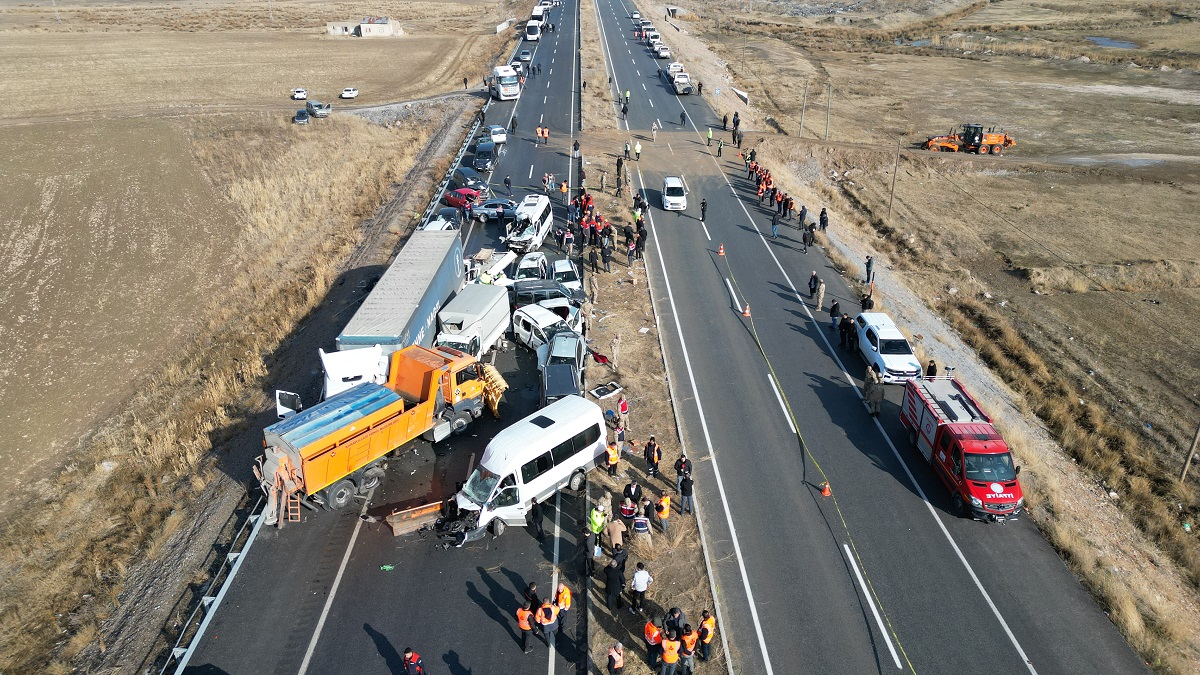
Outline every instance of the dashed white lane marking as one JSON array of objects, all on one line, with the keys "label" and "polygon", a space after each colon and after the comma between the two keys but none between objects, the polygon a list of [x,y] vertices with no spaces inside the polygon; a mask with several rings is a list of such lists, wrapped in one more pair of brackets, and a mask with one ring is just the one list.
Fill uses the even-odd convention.
[{"label": "dashed white lane marking", "polygon": [[701,225],[706,237],[710,242],[711,240],[711,236],[710,236],[705,224],[702,220]]},{"label": "dashed white lane marking", "polygon": [[643,89],[648,91],[647,87],[646,87],[645,83],[642,83]]},{"label": "dashed white lane marking", "polygon": [[772,375],[768,373],[767,378],[770,384],[780,406],[783,411],[785,419],[792,433],[796,435],[797,431],[796,428],[785,406],[778,388]]},{"label": "dashed white lane marking", "polygon": [[654,107],[653,101],[649,99],[648,100],[651,107]]},{"label": "dashed white lane marking", "polygon": [[534,167],[531,163],[529,172],[528,177],[530,180],[532,177]]},{"label": "dashed white lane marking", "polygon": [[735,309],[740,308],[740,304],[730,281],[728,278],[725,278],[725,282]]}]

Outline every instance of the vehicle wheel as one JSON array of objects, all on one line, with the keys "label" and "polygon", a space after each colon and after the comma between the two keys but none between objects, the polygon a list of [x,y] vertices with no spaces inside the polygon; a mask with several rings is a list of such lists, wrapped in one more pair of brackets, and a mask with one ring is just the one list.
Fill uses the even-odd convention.
[{"label": "vehicle wheel", "polygon": [[356,489],[353,483],[347,479],[342,479],[325,490],[326,496],[326,505],[332,510],[339,510],[344,508],[352,502],[356,493]]},{"label": "vehicle wheel", "polygon": [[1003,146],[997,145],[992,147],[991,153],[995,155],[1002,155]]},{"label": "vehicle wheel", "polygon": [[454,415],[451,420],[451,425],[452,433],[456,435],[463,433],[469,425],[471,420],[471,416],[469,412],[461,412]]},{"label": "vehicle wheel", "polygon": [[952,505],[955,515],[959,517],[964,517],[966,513],[965,503],[960,494],[954,493],[952,500]]},{"label": "vehicle wheel", "polygon": [[506,528],[506,524],[501,520],[497,518],[492,523],[492,529],[493,535],[497,537],[501,536],[504,532]]},{"label": "vehicle wheel", "polygon": [[384,470],[382,467],[374,466],[367,469],[363,472],[361,480],[358,487],[358,494],[365,494],[371,490],[379,486],[384,475]]},{"label": "vehicle wheel", "polygon": [[933,152],[938,152],[942,149],[937,145],[933,145],[928,148],[928,149]]},{"label": "vehicle wheel", "polygon": [[977,154],[982,155],[986,155],[991,153],[991,147],[987,145],[981,145],[977,150]]},{"label": "vehicle wheel", "polygon": [[583,488],[585,478],[584,474],[580,472],[576,472],[571,477],[568,485],[571,490],[578,492]]}]

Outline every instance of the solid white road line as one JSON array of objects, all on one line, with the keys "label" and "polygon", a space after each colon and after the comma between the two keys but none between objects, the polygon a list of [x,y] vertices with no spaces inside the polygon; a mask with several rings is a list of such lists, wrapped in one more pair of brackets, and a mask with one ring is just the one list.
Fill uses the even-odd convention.
[{"label": "solid white road line", "polygon": [[731,300],[735,309],[740,309],[741,307],[736,296],[735,292],[729,279],[726,276],[725,282],[731,298]]},{"label": "solid white road line", "polygon": [[786,408],[779,390],[776,384],[774,376],[768,373],[767,378],[770,384],[780,406],[784,413],[784,416],[792,433],[796,434],[797,430]]},{"label": "solid white road line", "polygon": [[[878,419],[872,418],[879,432],[904,471],[909,480],[959,559],[1020,657],[1024,662],[1031,675],[1036,675],[1037,671],[970,564],[912,473],[907,462],[900,454]],[[825,322],[816,320],[809,307],[793,283],[772,249],[764,233],[760,231],[742,200],[738,199],[737,202],[745,214],[747,221],[760,235],[760,239],[795,297],[808,317],[820,326]],[[823,331],[819,329],[818,334],[846,380],[859,396],[863,396],[857,385],[846,369],[840,358]],[[733,188],[726,174],[721,169],[720,173],[732,192]],[[713,161],[721,168],[715,157],[711,157]],[[697,136],[700,130],[696,129]]]},{"label": "solid white road line", "polygon": [[702,222],[700,223],[708,241],[711,241],[711,237],[703,220]]},{"label": "solid white road line", "polygon": [[843,543],[843,548],[847,558],[851,566],[854,570],[857,580],[862,590],[863,597],[866,599],[877,624],[898,669],[903,667],[891,639],[889,632],[884,625],[877,609],[872,595],[869,593],[859,568],[856,563],[847,544]]},{"label": "solid white road line", "polygon": [[[684,362],[706,445],[713,469],[717,486],[739,569],[740,575],[754,625],[760,652],[763,658],[766,675],[774,675],[762,628],[736,530],[728,504],[728,500],[707,423],[683,333],[679,320],[679,313],[673,299],[673,294],[654,225],[653,210],[648,213],[651,234],[655,241],[655,249],[663,276],[665,286]],[[637,174],[642,191],[646,189],[643,177],[639,168]]]},{"label": "solid white road line", "polygon": [[351,554],[364,521],[361,516],[365,515],[369,503],[374,492],[373,488],[367,494],[360,512],[360,517],[357,521],[351,538],[349,542],[313,634],[311,638],[297,675],[306,675],[319,638],[338,590]]}]

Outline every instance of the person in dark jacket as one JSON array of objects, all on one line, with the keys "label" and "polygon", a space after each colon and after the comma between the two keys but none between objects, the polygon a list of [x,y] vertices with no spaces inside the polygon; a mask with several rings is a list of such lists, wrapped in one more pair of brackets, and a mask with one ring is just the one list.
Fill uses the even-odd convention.
[{"label": "person in dark jacket", "polygon": [[813,271],[810,276],[808,283],[808,287],[810,291],[810,299],[814,297],[816,293],[818,285],[820,281],[815,271]]},{"label": "person in dark jacket", "polygon": [[677,634],[681,634],[686,621],[686,616],[679,607],[673,607],[668,612],[664,620],[663,627],[664,631],[673,630]]},{"label": "person in dark jacket", "polygon": [[604,245],[601,252],[603,263],[603,268],[606,273],[611,272],[612,247],[608,245]]},{"label": "person in dark jacket", "polygon": [[841,315],[840,310],[840,304],[835,298],[831,303],[829,311],[831,319],[830,331],[837,329],[839,320]]},{"label": "person in dark jacket", "polygon": [[598,539],[598,535],[594,532],[585,524],[583,528],[584,544],[583,548],[584,558],[584,574],[589,577],[593,575],[595,564],[593,555]]},{"label": "person in dark jacket", "polygon": [[620,572],[624,577],[628,556],[628,551],[624,549],[623,545],[618,543],[613,545],[613,560],[617,565]]},{"label": "person in dark jacket", "polygon": [[680,482],[680,487],[679,492],[682,498],[681,505],[681,511],[683,514],[694,513],[693,489],[694,483],[690,472],[684,474]]},{"label": "person in dark jacket", "polygon": [[840,338],[839,343],[841,347],[845,348],[849,346],[850,339],[850,335],[854,330],[854,323],[846,313],[843,313],[838,323],[839,333]]},{"label": "person in dark jacket", "polygon": [[406,647],[403,654],[402,666],[404,675],[426,675],[427,672],[422,659],[411,647]]},{"label": "person in dark jacket", "polygon": [[643,496],[643,491],[641,486],[636,481],[632,480],[623,488],[623,497],[631,499],[634,504],[638,504]]},{"label": "person in dark jacket", "polygon": [[599,253],[596,247],[592,246],[590,250],[589,255],[589,261],[591,265],[593,273],[600,273],[600,264]]},{"label": "person in dark jacket", "polygon": [[643,227],[638,233],[636,245],[636,258],[639,260],[644,260],[644,255],[646,243],[646,231]]},{"label": "person in dark jacket", "polygon": [[531,500],[530,520],[536,534],[538,541],[543,541],[545,537],[543,526],[544,514],[542,504],[536,499]]},{"label": "person in dark jacket", "polygon": [[863,311],[868,311],[874,308],[874,303],[873,299],[870,294],[863,294],[860,301],[860,305]]},{"label": "person in dark jacket", "polygon": [[686,455],[681,453],[681,455],[676,461],[673,466],[677,474],[676,487],[675,492],[679,494],[681,482],[685,474],[690,474],[694,468],[691,461]]},{"label": "person in dark jacket", "polygon": [[615,559],[609,563],[605,570],[606,596],[606,605],[610,611],[620,610],[623,606],[622,594],[625,584],[625,580]]},{"label": "person in dark jacket", "polygon": [[829,219],[826,208],[822,207],[819,217],[820,229],[823,231],[827,230],[829,223]]},{"label": "person in dark jacket", "polygon": [[932,378],[937,376],[938,372],[938,368],[935,359],[930,359],[927,366],[925,374],[925,378]]}]

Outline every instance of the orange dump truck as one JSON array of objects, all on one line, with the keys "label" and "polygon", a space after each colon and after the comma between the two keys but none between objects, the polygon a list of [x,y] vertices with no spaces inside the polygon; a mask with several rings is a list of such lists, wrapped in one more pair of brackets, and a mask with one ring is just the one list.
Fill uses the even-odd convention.
[{"label": "orange dump truck", "polygon": [[331,397],[316,406],[294,414],[264,429],[264,452],[253,469],[269,501],[265,514],[268,524],[298,519],[302,500],[336,510],[351,503],[356,495],[377,487],[384,472],[380,462],[387,454],[422,435],[434,442],[464,430],[481,412],[486,401],[494,410],[506,385],[496,370],[459,351],[443,347],[431,349],[416,345],[391,353],[387,381],[383,384],[365,382]]}]

